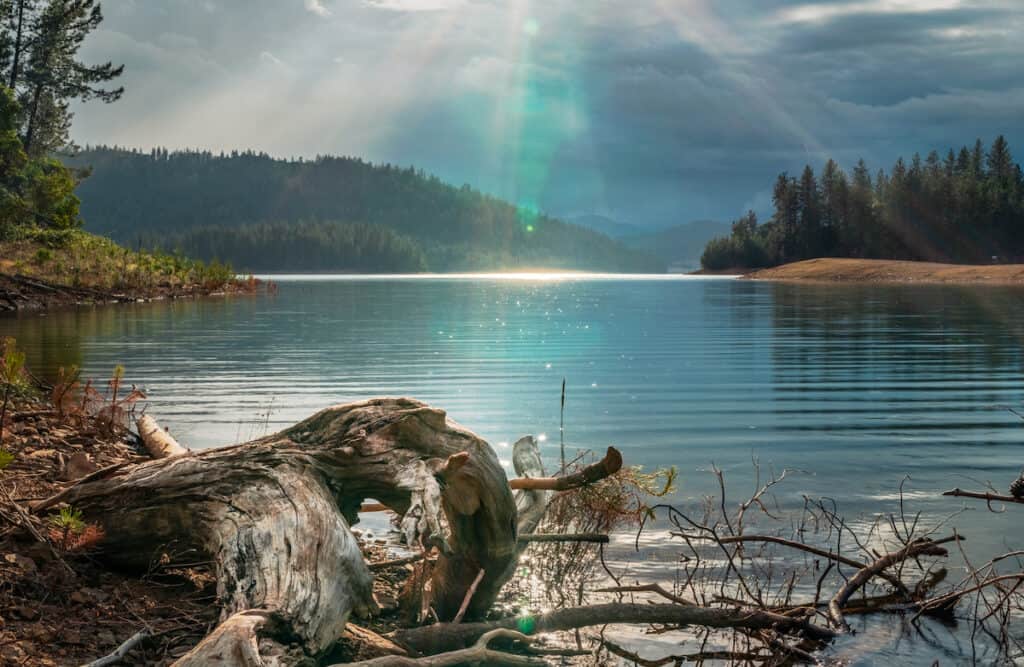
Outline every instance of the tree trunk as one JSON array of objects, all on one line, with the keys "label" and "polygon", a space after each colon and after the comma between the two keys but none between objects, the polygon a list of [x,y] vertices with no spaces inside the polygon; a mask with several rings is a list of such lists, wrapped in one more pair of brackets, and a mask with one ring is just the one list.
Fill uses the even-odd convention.
[{"label": "tree trunk", "polygon": [[437,544],[442,552],[431,572],[432,605],[440,619],[454,618],[476,573],[486,569],[466,612],[470,619],[483,615],[513,571],[516,554],[516,509],[507,479],[493,451],[481,438],[447,419],[444,412],[410,399],[383,398],[329,408],[282,432],[244,444],[189,453],[132,466],[119,466],[93,475],[40,505],[37,511],[64,501],[81,510],[88,520],[100,522],[105,532],[104,557],[123,566],[145,570],[164,553],[198,556],[215,562],[219,600],[223,607],[221,626],[178,663],[183,665],[228,664],[256,665],[294,663],[296,646],[304,657],[319,657],[341,636],[350,613],[365,614],[375,610],[369,571],[350,529],[365,498],[375,499],[402,515],[402,530],[411,543]]}]

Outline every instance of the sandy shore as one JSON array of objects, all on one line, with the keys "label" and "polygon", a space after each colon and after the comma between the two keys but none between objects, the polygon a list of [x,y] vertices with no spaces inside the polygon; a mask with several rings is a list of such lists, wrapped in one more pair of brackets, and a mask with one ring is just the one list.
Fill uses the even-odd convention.
[{"label": "sandy shore", "polygon": [[982,265],[966,265],[908,261],[828,258],[818,258],[760,270],[744,275],[743,279],[796,282],[854,283],[887,284],[893,283],[934,284],[961,284],[1024,285],[1024,264]]}]

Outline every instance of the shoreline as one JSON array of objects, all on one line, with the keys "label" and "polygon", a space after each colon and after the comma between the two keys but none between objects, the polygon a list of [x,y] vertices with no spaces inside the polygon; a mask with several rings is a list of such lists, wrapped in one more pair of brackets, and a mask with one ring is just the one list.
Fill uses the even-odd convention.
[{"label": "shoreline", "polygon": [[1001,264],[979,265],[950,264],[901,260],[852,259],[846,258],[817,258],[744,273],[740,279],[762,281],[803,283],[959,285],[1024,286],[1024,264]]},{"label": "shoreline", "polygon": [[208,288],[198,284],[173,286],[168,284],[142,289],[100,289],[82,286],[76,287],[46,280],[42,278],[20,274],[0,273],[0,313],[39,313],[55,309],[136,303],[147,303],[156,301],[223,296],[254,293],[264,281],[256,280],[249,281],[241,280]]}]

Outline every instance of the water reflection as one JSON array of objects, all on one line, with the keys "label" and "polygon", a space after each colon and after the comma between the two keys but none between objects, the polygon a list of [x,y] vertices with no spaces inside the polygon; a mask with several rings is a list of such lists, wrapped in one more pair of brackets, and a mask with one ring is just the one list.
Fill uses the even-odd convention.
[{"label": "water reflection", "polygon": [[[133,305],[0,319],[0,335],[17,335],[35,370],[51,374],[61,365],[82,364],[87,376],[103,378],[117,362],[127,367],[126,380],[148,388],[154,412],[185,442],[198,447],[230,443],[297,421],[322,406],[372,395],[412,395],[442,407],[496,445],[500,459],[511,459],[506,443],[527,432],[557,434],[561,378],[568,378],[567,441],[570,447],[620,446],[630,464],[680,467],[679,504],[697,503],[717,487],[706,470],[712,461],[723,468],[737,496],[753,487],[752,455],[767,465],[804,469],[778,491],[782,507],[799,507],[803,495],[833,497],[852,520],[895,509],[898,485],[907,473],[913,506],[929,520],[955,512],[962,504],[938,494],[947,487],[977,485],[964,477],[1008,482],[1024,463],[1021,421],[999,405],[1020,405],[1024,390],[1021,343],[1024,338],[1024,291],[1004,288],[807,286],[721,280],[691,281],[374,279],[281,281],[278,296]],[[960,521],[979,560],[1006,548],[1006,520],[974,505]],[[548,440],[546,455],[557,457],[557,438]]]}]

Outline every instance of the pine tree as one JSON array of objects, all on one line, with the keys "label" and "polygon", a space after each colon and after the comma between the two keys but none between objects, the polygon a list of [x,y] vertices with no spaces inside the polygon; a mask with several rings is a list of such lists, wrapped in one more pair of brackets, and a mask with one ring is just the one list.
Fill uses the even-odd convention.
[{"label": "pine tree", "polygon": [[49,0],[34,18],[24,74],[17,74],[12,66],[12,78],[25,112],[25,118],[22,139],[26,152],[31,156],[43,155],[63,147],[68,143],[71,116],[69,101],[97,99],[106,102],[113,102],[120,98],[124,88],[106,88],[102,86],[121,75],[124,66],[115,66],[110,62],[98,65],[86,65],[77,59],[78,52],[87,36],[99,26],[103,19],[101,7],[95,0]]}]

